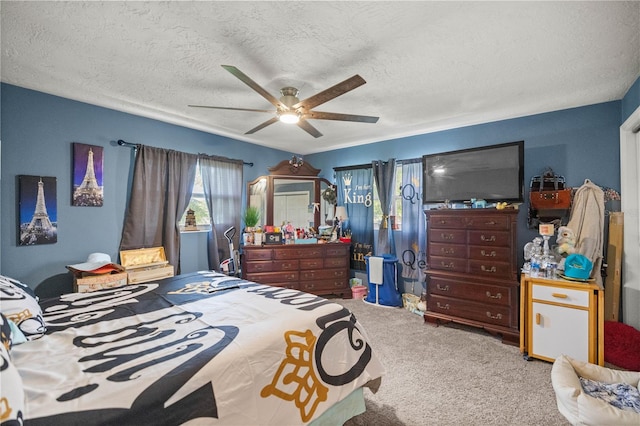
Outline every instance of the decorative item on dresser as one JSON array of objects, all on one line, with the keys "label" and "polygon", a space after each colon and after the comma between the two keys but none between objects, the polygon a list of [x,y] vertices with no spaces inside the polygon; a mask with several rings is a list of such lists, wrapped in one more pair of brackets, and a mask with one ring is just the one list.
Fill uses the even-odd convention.
[{"label": "decorative item on dresser", "polygon": [[425,210],[427,222],[427,309],[424,315],[425,321],[435,323],[454,322],[482,328],[493,334],[501,335],[503,343],[518,345],[519,339],[518,316],[518,273],[516,248],[517,244],[516,225],[518,210],[468,209]]},{"label": "decorative item on dresser", "polygon": [[318,295],[334,294],[346,298],[352,298],[349,282],[349,261],[350,245],[343,243],[328,243],[324,244],[307,244],[275,245],[267,247],[257,246],[244,246],[242,260],[242,278],[264,284],[295,289]]}]

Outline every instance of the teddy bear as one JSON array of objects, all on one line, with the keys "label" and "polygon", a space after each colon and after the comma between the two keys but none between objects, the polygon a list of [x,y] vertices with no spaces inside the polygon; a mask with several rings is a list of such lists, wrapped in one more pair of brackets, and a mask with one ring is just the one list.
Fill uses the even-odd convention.
[{"label": "teddy bear", "polygon": [[566,226],[562,226],[558,228],[556,243],[556,252],[559,254],[564,256],[575,253],[576,238],[575,234],[573,230]]}]

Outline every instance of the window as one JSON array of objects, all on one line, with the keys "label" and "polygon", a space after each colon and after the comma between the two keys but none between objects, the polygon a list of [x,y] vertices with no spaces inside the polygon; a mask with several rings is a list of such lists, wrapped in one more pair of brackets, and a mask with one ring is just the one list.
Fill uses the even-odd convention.
[{"label": "window", "polygon": [[[390,224],[393,230],[402,230],[402,197],[400,189],[402,184],[402,163],[396,163],[396,176],[395,189],[390,211]],[[377,230],[382,220],[382,209],[376,184],[374,184],[374,199],[373,203],[374,213],[374,226]]]},{"label": "window", "polygon": [[190,209],[195,212],[196,224],[199,230],[208,230],[210,227],[210,217],[205,198],[201,172],[199,164],[197,165],[195,179],[192,196],[189,204],[179,223],[181,231],[185,225],[187,211]]}]

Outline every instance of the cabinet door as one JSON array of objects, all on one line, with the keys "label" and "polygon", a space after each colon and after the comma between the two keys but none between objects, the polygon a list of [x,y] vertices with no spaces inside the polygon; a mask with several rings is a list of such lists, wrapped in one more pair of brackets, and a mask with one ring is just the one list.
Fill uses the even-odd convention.
[{"label": "cabinet door", "polygon": [[543,303],[533,302],[531,316],[531,340],[530,355],[545,358],[552,362],[559,355],[564,354],[576,359],[589,362],[589,311]]}]

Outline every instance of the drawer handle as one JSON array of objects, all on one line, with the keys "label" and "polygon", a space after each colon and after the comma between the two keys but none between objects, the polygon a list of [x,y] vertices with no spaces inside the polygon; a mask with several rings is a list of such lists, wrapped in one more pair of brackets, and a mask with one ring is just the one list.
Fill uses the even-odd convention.
[{"label": "drawer handle", "polygon": [[293,265],[289,263],[285,263],[284,265],[283,263],[283,269],[290,269],[294,268],[291,266]]},{"label": "drawer handle", "polygon": [[445,310],[449,310],[450,309],[450,305],[448,304],[441,305],[440,302],[437,302],[437,307]]},{"label": "drawer handle", "polygon": [[482,235],[481,236],[481,240],[485,242],[495,242],[496,240],[496,239],[495,235],[491,235],[493,236],[487,238],[484,234]]},{"label": "drawer handle", "polygon": [[498,320],[502,319],[502,315],[499,313],[494,316],[488,311],[486,313],[487,317],[491,318],[492,319],[498,319]]},{"label": "drawer handle", "polygon": [[454,249],[442,248],[441,249],[441,253],[444,254],[454,254],[455,252],[455,250]]},{"label": "drawer handle", "polygon": [[484,225],[495,225],[498,223],[494,221],[489,221],[484,223],[486,224]]},{"label": "drawer handle", "polygon": [[494,257],[496,256],[496,252],[492,250],[491,252],[486,252],[485,250],[481,250],[481,255],[485,257]]},{"label": "drawer handle", "polygon": [[436,288],[441,291],[449,291],[449,286],[447,285],[443,287],[439,284],[436,284]]},{"label": "drawer handle", "polygon": [[307,289],[312,289],[314,288],[314,284],[310,284],[306,285]]},{"label": "drawer handle", "polygon": [[541,323],[541,315],[540,313],[536,313],[536,325],[540,325]]},{"label": "drawer handle", "polygon": [[452,240],[454,239],[454,235],[452,234],[447,234],[441,233],[441,238],[445,240]]},{"label": "drawer handle", "polygon": [[442,219],[443,220],[441,220],[438,222],[442,225],[449,223],[447,221]]},{"label": "drawer handle", "polygon": [[495,266],[493,266],[489,268],[484,265],[481,265],[481,269],[483,272],[494,273],[498,270],[497,269]]},{"label": "drawer handle", "polygon": [[566,294],[556,293],[552,293],[552,296],[557,298],[561,298],[564,299],[568,297]]},{"label": "drawer handle", "polygon": [[444,268],[451,269],[455,266],[453,262],[448,263],[448,264],[443,261],[441,261],[441,266]]},{"label": "drawer handle", "polygon": [[502,297],[501,293],[497,293],[496,295],[492,295],[491,292],[487,291],[486,294],[487,297],[494,299],[501,299]]}]

